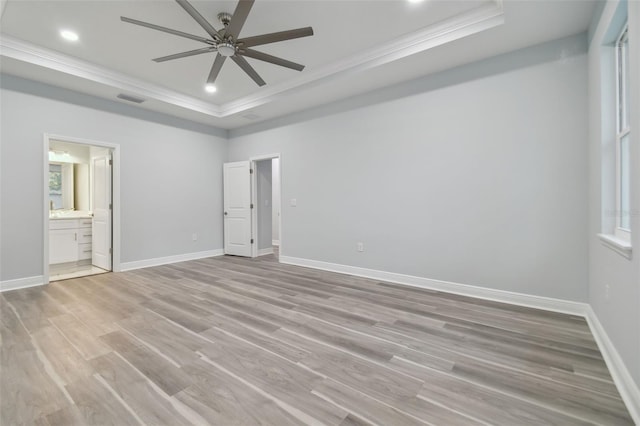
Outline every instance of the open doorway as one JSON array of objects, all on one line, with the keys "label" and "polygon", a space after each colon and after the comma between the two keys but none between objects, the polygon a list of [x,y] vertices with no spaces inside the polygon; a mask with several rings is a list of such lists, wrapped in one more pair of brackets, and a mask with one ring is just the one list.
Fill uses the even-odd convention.
[{"label": "open doorway", "polygon": [[226,163],[223,166],[224,247],[225,255],[248,257],[254,257],[274,254],[277,261],[282,250],[281,191],[281,173],[282,163],[279,154],[274,154],[257,157],[253,157],[249,160]]},{"label": "open doorway", "polygon": [[275,155],[264,158],[251,159],[254,161],[254,181],[252,186],[255,190],[252,195],[253,201],[256,207],[253,211],[253,222],[255,231],[256,243],[254,249],[254,256],[272,255],[277,259],[279,258],[280,246],[280,234],[281,212],[280,193],[281,189],[280,178],[280,160],[279,156]]},{"label": "open doorway", "polygon": [[114,179],[113,168],[115,147],[101,144],[45,135],[45,186],[44,267],[46,282],[55,281],[109,272],[114,270],[114,222],[113,207]]}]

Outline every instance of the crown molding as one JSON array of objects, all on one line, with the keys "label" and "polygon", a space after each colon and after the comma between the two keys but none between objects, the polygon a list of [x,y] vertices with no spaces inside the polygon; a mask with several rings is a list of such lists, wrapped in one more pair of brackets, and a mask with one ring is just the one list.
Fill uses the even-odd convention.
[{"label": "crown molding", "polygon": [[130,93],[218,118],[224,118],[274,101],[285,96],[293,95],[320,84],[329,82],[344,76],[376,67],[480,32],[504,24],[504,10],[501,0],[496,0],[488,4],[380,45],[345,59],[302,74],[297,78],[278,84],[266,87],[251,95],[220,105],[207,102],[83,60],[51,50],[5,35],[0,36],[0,55],[36,65],[116,88]]},{"label": "crown molding", "polygon": [[376,67],[424,51],[434,48],[503,24],[504,20],[504,8],[500,0],[422,29],[386,43],[372,48],[361,53],[301,75],[300,77],[274,86],[268,86],[256,93],[234,101],[221,105],[222,117],[232,115],[273,101],[285,95],[291,95],[319,84],[328,82],[343,76]]},{"label": "crown molding", "polygon": [[3,34],[0,38],[0,55],[43,67],[109,86],[144,97],[146,99],[152,99],[216,117],[220,117],[220,109],[217,105],[205,102],[200,100],[143,80],[80,59],[38,46],[34,44]]}]

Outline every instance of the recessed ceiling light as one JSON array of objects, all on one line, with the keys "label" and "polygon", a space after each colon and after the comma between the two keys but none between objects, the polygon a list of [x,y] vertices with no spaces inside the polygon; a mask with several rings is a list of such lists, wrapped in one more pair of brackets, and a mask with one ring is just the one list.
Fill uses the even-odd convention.
[{"label": "recessed ceiling light", "polygon": [[217,91],[217,89],[215,85],[211,84],[207,84],[205,87],[205,91],[209,93],[213,93]]},{"label": "recessed ceiling light", "polygon": [[65,39],[69,41],[77,41],[79,38],[78,34],[72,31],[68,30],[61,30],[60,33],[61,36]]},{"label": "recessed ceiling light", "polygon": [[419,3],[423,1],[424,0],[407,0],[411,3]]}]

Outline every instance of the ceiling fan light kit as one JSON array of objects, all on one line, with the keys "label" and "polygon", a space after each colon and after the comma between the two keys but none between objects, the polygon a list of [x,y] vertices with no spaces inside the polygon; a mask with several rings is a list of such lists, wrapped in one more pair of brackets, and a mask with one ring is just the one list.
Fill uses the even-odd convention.
[{"label": "ceiling fan light kit", "polygon": [[227,57],[232,56],[236,53],[236,49],[235,45],[229,42],[222,42],[217,45],[217,52],[221,55]]},{"label": "ceiling fan light kit", "polygon": [[206,47],[153,59],[157,63],[207,53],[216,52],[217,54],[206,82],[206,88],[213,87],[225,60],[229,56],[257,85],[262,86],[266,83],[246,60],[244,56],[299,71],[304,70],[304,65],[299,64],[252,49],[250,47],[314,35],[312,27],[307,27],[243,38],[238,38],[255,0],[240,0],[233,14],[222,12],[216,16],[224,27],[218,31],[186,0],[175,0],[208,34],[209,38],[199,36],[141,21],[121,16],[121,21],[205,43]]}]

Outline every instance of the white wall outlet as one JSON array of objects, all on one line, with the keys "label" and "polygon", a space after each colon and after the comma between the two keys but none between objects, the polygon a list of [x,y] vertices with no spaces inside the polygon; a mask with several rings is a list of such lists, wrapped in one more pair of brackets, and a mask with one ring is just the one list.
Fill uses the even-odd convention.
[{"label": "white wall outlet", "polygon": [[197,241],[198,237],[197,233],[193,233],[192,236],[192,241]]},{"label": "white wall outlet", "polygon": [[364,252],[364,244],[362,242],[358,242],[357,245],[357,251],[360,252]]},{"label": "white wall outlet", "polygon": [[290,200],[290,206],[292,207],[296,207],[297,205],[297,199],[293,198],[291,199]]}]

